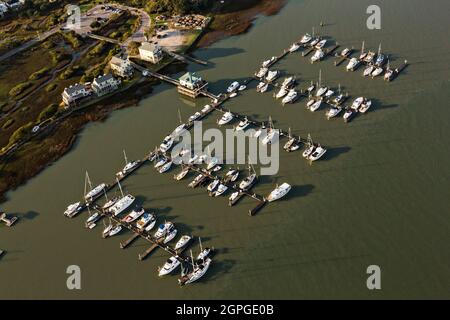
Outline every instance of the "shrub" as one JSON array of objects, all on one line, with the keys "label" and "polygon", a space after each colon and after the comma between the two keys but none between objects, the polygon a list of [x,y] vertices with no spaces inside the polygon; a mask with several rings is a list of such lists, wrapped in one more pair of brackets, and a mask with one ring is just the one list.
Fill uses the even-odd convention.
[{"label": "shrub", "polygon": [[13,97],[20,95],[22,93],[33,84],[29,83],[31,82],[25,82],[17,85],[10,90],[9,93],[10,96]]},{"label": "shrub", "polygon": [[2,129],[6,130],[7,129],[15,122],[15,120],[11,118],[6,121],[5,122],[2,126]]},{"label": "shrub", "polygon": [[47,85],[45,89],[48,92],[50,92],[56,89],[59,86],[55,83],[50,83],[52,84]]},{"label": "shrub", "polygon": [[58,110],[58,105],[54,103],[51,104],[41,111],[38,117],[38,122],[41,122],[53,116]]},{"label": "shrub", "polygon": [[35,72],[29,76],[29,80],[35,80],[39,79],[46,74],[49,70],[48,66],[43,68]]}]

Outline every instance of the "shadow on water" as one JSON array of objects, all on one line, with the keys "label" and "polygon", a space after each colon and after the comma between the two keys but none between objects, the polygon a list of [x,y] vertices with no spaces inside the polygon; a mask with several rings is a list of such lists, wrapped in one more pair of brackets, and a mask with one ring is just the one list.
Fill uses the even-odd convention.
[{"label": "shadow on water", "polygon": [[202,279],[202,283],[206,283],[210,280],[214,280],[218,278],[224,274],[229,273],[230,271],[236,263],[236,260],[228,259],[224,259],[226,260],[218,261],[214,261],[211,265],[210,269],[208,271]]},{"label": "shadow on water", "polygon": [[[226,57],[242,53],[246,52],[245,51],[245,50],[241,48],[208,48],[208,50],[203,50],[199,52],[198,51],[198,56],[202,56],[202,52],[207,52],[208,60],[209,60]],[[208,61],[208,64],[212,64],[210,63],[212,62]]]},{"label": "shadow on water", "polygon": [[351,149],[350,147],[346,146],[342,147],[329,148],[327,151],[327,152],[324,157],[325,160],[330,160],[338,157],[342,154],[349,152]]},{"label": "shadow on water", "polygon": [[369,109],[367,113],[369,113],[383,110],[388,109],[396,108],[400,106],[398,104],[394,104],[384,105],[382,103],[379,99],[372,99],[373,105],[373,107]]},{"label": "shadow on water", "polygon": [[291,191],[282,199],[285,200],[289,200],[295,198],[302,197],[306,196],[312,192],[314,188],[314,186],[310,184],[306,184],[308,185],[296,185],[292,186]]}]

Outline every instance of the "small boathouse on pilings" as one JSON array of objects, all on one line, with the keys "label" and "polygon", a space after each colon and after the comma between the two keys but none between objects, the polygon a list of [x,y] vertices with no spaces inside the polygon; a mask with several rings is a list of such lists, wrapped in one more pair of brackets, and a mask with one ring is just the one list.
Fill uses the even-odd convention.
[{"label": "small boathouse on pilings", "polygon": [[206,91],[208,83],[195,73],[188,72],[179,78],[178,92],[189,97],[193,98],[197,98],[197,96],[201,94],[202,91]]}]

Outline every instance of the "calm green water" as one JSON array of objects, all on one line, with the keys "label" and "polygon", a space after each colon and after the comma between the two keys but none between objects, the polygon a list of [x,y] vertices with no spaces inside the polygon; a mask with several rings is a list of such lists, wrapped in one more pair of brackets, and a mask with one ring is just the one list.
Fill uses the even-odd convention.
[{"label": "calm green water", "polygon": [[[279,127],[292,129],[294,133],[304,135],[311,133],[315,139],[330,148],[326,158],[310,167],[297,153],[289,154],[282,152],[280,173],[254,189],[264,195],[278,182],[286,181],[295,186],[290,198],[269,206],[252,218],[246,214],[255,203],[247,199],[232,208],[228,208],[226,198],[212,199],[201,189],[187,189],[187,181],[176,183],[170,174],[160,175],[150,166],[145,166],[124,183],[124,189],[138,196],[145,207],[154,208],[165,218],[175,222],[181,232],[201,236],[205,245],[217,247],[220,251],[203,282],[180,289],[176,282],[177,274],[160,280],[155,270],[168,256],[157,250],[147,261],[139,262],[136,256],[149,246],[141,239],[125,250],[119,249],[119,242],[130,236],[127,232],[113,239],[104,240],[100,238],[101,227],[88,232],[83,226],[85,215],[69,221],[61,214],[66,205],[82,197],[85,169],[94,182],[111,181],[115,172],[123,165],[122,149],[126,148],[129,158],[139,158],[161,140],[177,123],[177,109],[186,118],[208,101],[186,102],[168,85],[161,85],[137,107],[114,112],[106,122],[89,124],[82,132],[74,149],[27,184],[12,193],[2,208],[23,217],[15,228],[0,227],[0,247],[9,251],[0,261],[0,298],[63,298],[67,299],[90,298],[200,299],[249,298],[449,298],[450,272],[450,229],[448,221],[449,175],[449,63],[450,45],[448,38],[450,5],[447,0],[357,1],[296,1],[292,0],[277,16],[259,18],[248,34],[221,41],[209,48],[197,51],[196,56],[212,61],[209,67],[189,66],[210,81],[213,93],[223,91],[231,80],[248,77],[263,59],[279,53],[293,41],[322,21],[328,25],[316,30],[337,40],[344,46],[359,46],[364,39],[368,48],[377,49],[380,42],[396,66],[407,58],[412,64],[397,80],[389,84],[381,80],[362,79],[361,72],[346,73],[343,66],[336,68],[330,59],[313,66],[299,54],[289,56],[276,68],[298,76],[303,88],[322,71],[323,81],[332,86],[340,85],[354,96],[364,95],[377,100],[377,107],[346,126],[341,119],[326,122],[323,111],[312,114],[304,108],[305,100],[282,109],[269,93],[262,95],[251,90],[226,105],[230,108],[263,120],[271,115]],[[365,27],[367,6],[377,3],[382,7],[382,30],[370,31]],[[382,290],[375,292],[366,289],[366,267],[372,264],[380,265],[382,272]],[[66,266],[77,264],[82,268],[82,291],[66,290]],[[205,127],[213,127],[218,114],[213,114],[205,122]]]}]

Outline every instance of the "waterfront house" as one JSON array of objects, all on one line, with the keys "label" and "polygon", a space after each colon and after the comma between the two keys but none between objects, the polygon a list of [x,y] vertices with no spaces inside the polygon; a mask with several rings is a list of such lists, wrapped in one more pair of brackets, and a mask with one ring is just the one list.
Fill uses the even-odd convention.
[{"label": "waterfront house", "polygon": [[130,61],[129,62],[128,58],[124,58],[119,56],[113,56],[111,60],[110,61],[110,67],[113,72],[116,76],[119,76],[125,78],[131,77],[133,74],[133,68]]},{"label": "waterfront house", "polygon": [[121,82],[119,79],[114,78],[111,74],[107,74],[107,75],[100,76],[96,78],[93,82],[92,87],[93,91],[98,95],[96,96],[102,96],[118,89]]},{"label": "waterfront house", "polygon": [[139,48],[140,58],[145,61],[148,61],[154,64],[158,63],[162,60],[163,56],[163,52],[160,46],[157,45],[152,43],[147,42],[143,42]]},{"label": "waterfront house", "polygon": [[190,97],[195,98],[199,95],[201,90],[205,90],[207,87],[208,83],[195,73],[192,73],[188,72],[179,78],[179,82],[180,84],[178,87],[178,92],[184,95],[186,95]]},{"label": "waterfront house", "polygon": [[91,94],[91,92],[89,88],[84,84],[76,83],[78,84],[72,85],[64,89],[62,96],[63,101],[66,106],[70,106],[71,105],[80,99],[81,99]]}]

